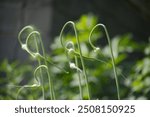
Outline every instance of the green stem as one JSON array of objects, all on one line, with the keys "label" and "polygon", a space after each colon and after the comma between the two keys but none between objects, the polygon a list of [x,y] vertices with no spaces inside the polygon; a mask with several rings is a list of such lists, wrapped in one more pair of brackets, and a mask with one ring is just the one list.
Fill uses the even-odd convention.
[{"label": "green stem", "polygon": [[[80,96],[81,101],[83,98],[83,93],[82,89],[81,78],[79,70],[77,70],[78,78],[79,82],[79,86]],[[77,67],[78,65],[78,61],[76,55],[75,57],[75,63]]]},{"label": "green stem", "polygon": [[[68,50],[66,51],[67,58],[69,62],[71,61],[70,54],[73,54],[74,57],[74,60],[75,60],[75,65],[77,67],[76,70],[78,75],[78,81],[79,81],[79,92],[80,92],[80,99],[82,100],[83,99],[83,91],[82,91],[81,76],[80,76],[81,71],[79,69],[77,69],[79,65],[78,65],[78,60],[76,55],[74,55],[75,49],[73,42],[68,42],[66,45],[66,46]],[[68,47],[67,46],[68,46]],[[70,53],[71,52],[71,53]],[[73,53],[72,52],[73,52]],[[72,63],[72,62],[71,62]],[[74,62],[73,63],[74,63]]]},{"label": "green stem", "polygon": [[96,47],[92,44],[91,39],[91,37],[93,32],[98,26],[103,27],[104,30],[106,35],[107,39],[110,49],[111,56],[112,62],[114,73],[116,85],[117,91],[117,96],[120,101],[120,96],[119,85],[118,81],[117,72],[115,64],[115,61],[113,53],[112,46],[111,44],[109,35],[106,27],[104,26],[106,25],[100,24],[96,24],[98,25],[94,26],[90,33],[89,38],[89,42],[93,49],[95,50],[100,49]]},{"label": "green stem", "polygon": [[53,85],[53,82],[49,72],[50,71],[48,65],[47,60],[46,62],[46,56],[44,47],[41,39],[40,36],[39,36],[41,44],[41,46],[44,58],[45,58],[44,60],[45,64],[47,67],[47,72],[49,84],[50,90],[51,99],[55,99],[53,100],[57,99],[55,97],[55,93]]},{"label": "green stem", "polygon": [[[41,76],[42,68],[45,68],[47,72],[47,66],[43,65],[41,65],[37,67],[34,72],[34,76],[38,84],[36,84],[40,86],[41,86],[43,96],[43,99],[45,99],[45,93],[43,85],[43,78],[42,76],[42,83],[40,81],[38,78],[37,73],[40,68],[40,78]],[[43,86],[40,85],[42,84],[42,85]]]},{"label": "green stem", "polygon": [[[51,99],[55,99],[55,95],[53,85],[52,80],[50,76],[48,65],[47,61],[46,60],[45,52],[43,44],[41,38],[40,33],[36,31],[33,30],[35,29],[31,26],[27,26],[25,27],[19,32],[18,39],[23,49],[27,51],[30,55],[38,60],[38,62],[39,66],[40,66],[42,62],[41,63],[41,58],[39,58],[40,52],[39,54],[40,50],[39,52],[38,42],[37,38],[33,35],[35,34],[38,35],[42,51],[45,65],[46,65],[48,69],[47,72],[49,84],[50,90],[50,97]],[[34,36],[34,40],[36,45],[36,51],[38,52],[33,52],[29,49],[28,44],[29,40],[32,35]],[[21,34],[26,30],[28,30],[29,28],[31,32],[27,35],[26,42],[27,43],[22,43],[21,38]],[[43,83],[43,79],[42,70],[40,69],[42,81]],[[43,86],[44,84],[42,83],[42,91],[43,93],[44,86]]]},{"label": "green stem", "polygon": [[[35,55],[34,53],[39,53],[39,49],[40,50],[38,46],[37,38],[35,36],[36,33],[40,38],[40,33],[36,31],[32,31],[28,36],[26,42],[29,53],[31,53],[32,56],[36,56]],[[28,42],[30,38],[33,34],[34,40],[34,42],[36,46],[36,51],[38,52],[35,52],[30,51],[30,49],[28,47]],[[40,75],[42,83],[40,84],[42,84],[41,89],[42,87],[43,99],[45,99],[45,95],[44,86],[44,80],[43,76],[42,69],[40,69]],[[40,67],[42,64],[41,59],[37,58],[37,60]],[[35,58],[36,58],[37,57],[35,57]]]},{"label": "green stem", "polygon": [[82,65],[83,70],[84,74],[84,75],[86,86],[88,97],[86,98],[90,99],[90,95],[88,81],[87,75],[84,62],[81,49],[78,35],[77,34],[76,26],[75,26],[74,22],[70,21],[69,21],[66,23],[65,24],[62,29],[60,35],[61,45],[62,43],[63,49],[64,47],[67,51],[67,49],[64,45],[62,36],[64,36],[62,34],[66,26],[70,24],[71,26],[72,24],[75,33],[77,44],[79,50],[81,63]]},{"label": "green stem", "polygon": [[[34,33],[38,34],[40,43],[41,45],[42,53],[44,58],[44,62],[47,67],[47,71],[48,79],[50,90],[50,94],[51,100],[55,99],[55,95],[53,85],[51,76],[50,76],[48,64],[45,58],[46,58],[45,51],[43,44],[43,43],[40,37],[41,37],[39,32],[35,31],[31,32],[34,34]],[[39,50],[38,45],[36,40],[36,46],[38,54],[39,52]],[[41,65],[41,63],[40,59],[38,59],[39,65]],[[42,78],[43,76],[41,72]],[[29,34],[29,36],[30,36],[30,35]]]},{"label": "green stem", "polygon": [[[31,32],[35,29],[31,26],[26,26],[19,32],[18,36],[18,40],[21,46],[25,44],[26,43],[22,43],[23,40],[21,40],[21,36],[24,31],[27,30],[31,30]],[[25,37],[25,39],[26,39],[26,38]]]},{"label": "green stem", "polygon": [[[95,58],[91,57],[83,56],[83,58],[88,60],[101,62],[107,64],[107,62],[106,61]],[[78,58],[80,54],[78,52],[74,52],[74,53]]]}]

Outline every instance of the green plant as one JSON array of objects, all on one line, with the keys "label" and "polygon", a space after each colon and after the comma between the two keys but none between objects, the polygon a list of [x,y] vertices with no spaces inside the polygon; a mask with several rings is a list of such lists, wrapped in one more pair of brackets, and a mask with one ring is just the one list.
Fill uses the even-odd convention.
[{"label": "green plant", "polygon": [[[116,67],[113,53],[112,44],[111,44],[109,35],[107,30],[105,26],[106,25],[100,24],[98,24],[94,26],[89,35],[89,42],[92,47],[93,48],[95,52],[100,51],[100,49],[99,47],[95,47],[92,43],[91,38],[93,31],[98,27],[102,27],[104,30],[106,34],[107,40],[109,45],[111,57],[113,67],[115,78],[117,90],[118,99],[120,99],[120,94],[118,80]],[[98,52],[100,53],[102,52]]]},{"label": "green plant", "polygon": [[[83,94],[83,90],[81,84],[81,75],[82,71],[79,66],[79,61],[77,57],[79,56],[81,64],[83,71],[83,75],[84,77],[87,94],[87,99],[90,99],[90,93],[89,88],[88,81],[85,64],[83,58],[89,59],[89,57],[83,56],[82,53],[79,39],[76,26],[74,22],[70,21],[63,26],[63,27],[60,33],[60,39],[62,47],[65,49],[65,52],[67,56],[69,63],[71,69],[76,69],[77,71],[79,83],[80,98],[83,99],[84,99]],[[18,36],[18,38],[22,48],[23,49],[29,53],[33,58],[37,59],[39,66],[38,68],[40,69],[40,76],[42,80],[41,80],[42,83],[39,82],[38,85],[32,85],[30,86],[26,85],[22,87],[21,88],[18,92],[19,93],[23,88],[28,87],[33,87],[40,86],[41,83],[42,85],[42,86],[43,97],[45,97],[44,89],[43,85],[44,85],[43,81],[43,76],[41,66],[43,67],[43,65],[41,63],[41,59],[44,60],[44,65],[45,63],[44,69],[45,67],[47,72],[49,83],[50,91],[50,95],[51,99],[55,99],[55,97],[53,85],[52,80],[50,76],[49,69],[47,61],[45,54],[45,52],[42,41],[40,35],[40,33],[35,30],[32,26],[27,26],[21,30]],[[110,40],[106,27],[102,24],[97,24],[91,31],[89,37],[89,42],[92,47],[95,50],[93,51],[98,51],[99,49],[92,44],[91,40],[91,36],[96,27],[101,26],[104,28],[108,42],[110,49],[111,56],[112,62],[113,67],[115,76],[116,84],[117,89],[118,99],[120,99],[119,88],[117,74],[113,53],[113,52]],[[75,35],[76,40],[75,44],[77,44],[77,48],[79,49],[75,49],[74,43],[72,39],[72,41],[67,43],[65,47],[65,45],[63,39],[63,32],[68,25],[71,25],[73,28]],[[72,61],[69,59],[70,54],[74,54],[74,62],[70,62]],[[40,49],[41,47],[42,54],[40,53]],[[36,79],[38,78],[35,79],[38,81],[40,81]],[[22,41],[26,40],[25,41],[25,42]],[[22,34],[25,33],[24,35]],[[35,44],[34,46],[32,45]],[[36,74],[36,71],[35,72]]]},{"label": "green plant", "polygon": [[[36,73],[39,68],[40,70],[40,75],[41,81],[42,83],[39,82],[38,85],[32,85],[30,86],[26,85],[22,87],[21,88],[18,93],[25,87],[36,87],[41,85],[43,94],[43,99],[45,96],[44,90],[44,86],[43,79],[44,79],[43,75],[42,71],[43,72],[41,68],[43,67],[47,70],[46,71],[48,78],[49,85],[50,91],[50,99],[55,99],[55,92],[53,86],[52,80],[50,75],[47,61],[45,54],[45,52],[41,38],[40,33],[34,29],[35,28],[31,26],[27,26],[25,27],[19,32],[18,39],[23,50],[27,51],[33,58],[37,60],[39,65],[37,69],[35,71],[35,75],[34,75],[36,78]],[[44,60],[44,64],[46,65],[42,65],[42,60]],[[40,48],[41,50],[42,53],[40,53]],[[39,81],[38,79],[37,81]]]},{"label": "green plant", "polygon": [[[79,53],[80,58],[82,67],[83,68],[83,72],[86,84],[86,88],[88,96],[87,99],[90,99],[90,95],[89,91],[88,80],[85,66],[83,58],[81,49],[80,44],[79,38],[77,32],[76,27],[74,23],[75,22],[70,21],[66,23],[63,27],[61,31],[60,36],[61,43],[63,47],[65,50],[66,52],[67,50],[69,54],[70,52],[74,54],[75,53],[75,49],[73,43],[74,42],[70,42],[73,44],[71,44],[72,48],[67,49],[69,48],[65,47],[64,44],[62,34],[66,26],[70,24],[70,26],[71,24],[73,28],[75,33],[76,41],[78,47]],[[80,73],[78,73],[82,70],[79,70],[78,66],[78,63],[77,56],[75,56],[75,65],[74,63],[70,63],[70,68],[76,68],[74,69],[78,68],[77,70],[79,79],[79,83],[80,95],[81,99],[83,99],[83,97],[81,83]]]},{"label": "green plant", "polygon": [[[54,99],[54,94],[50,94],[50,84],[48,81],[48,72],[49,72],[55,94],[55,99],[89,99],[88,95],[90,94],[90,99],[117,99],[116,93],[120,96],[121,99],[150,99],[149,78],[150,80],[149,61],[150,61],[149,54],[149,43],[134,41],[132,34],[117,35],[110,40],[111,46],[113,53],[114,58],[115,66],[113,66],[112,62],[112,57],[110,47],[108,41],[109,40],[102,39],[106,37],[108,39],[105,30],[97,30],[99,25],[97,18],[93,15],[90,14],[86,15],[82,15],[80,19],[74,23],[69,21],[64,28],[65,28],[59,36],[55,38],[53,44],[50,44],[51,51],[47,54],[43,54],[41,43],[40,35],[38,31],[32,26],[27,26],[20,35],[20,43],[25,50],[31,55],[29,59],[24,63],[17,61],[7,61],[9,60],[0,61],[0,99],[16,99],[16,95],[18,91],[17,99]],[[114,77],[114,67],[116,68],[119,87],[119,94],[116,89]],[[89,93],[87,90],[87,85],[85,79],[81,58],[82,57],[87,76],[88,76],[88,81]],[[81,55],[78,46],[77,36],[78,36],[80,48],[81,48]],[[73,27],[73,30],[70,30],[69,26]],[[75,29],[77,34],[75,36]]]}]

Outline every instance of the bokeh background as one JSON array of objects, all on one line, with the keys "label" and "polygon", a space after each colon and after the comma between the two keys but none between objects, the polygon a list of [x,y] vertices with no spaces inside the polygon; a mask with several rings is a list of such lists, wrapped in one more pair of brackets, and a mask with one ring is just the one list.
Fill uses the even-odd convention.
[{"label": "bokeh background", "polygon": [[[120,45],[117,45],[117,47],[122,49],[118,50],[118,58],[123,55],[119,55],[124,53],[126,57],[125,57],[120,60],[116,60],[117,62],[118,68],[121,72],[120,79],[121,91],[121,95],[122,99],[150,99],[150,69],[149,71],[150,63],[150,49],[149,45],[150,27],[150,0],[82,0],[0,0],[0,69],[0,99],[15,99],[17,92],[18,88],[8,86],[11,85],[20,85],[29,84],[33,81],[29,79],[25,79],[25,77],[32,77],[33,70],[35,67],[31,61],[28,54],[22,50],[19,44],[17,37],[19,32],[24,26],[29,25],[34,25],[41,33],[45,48],[48,53],[52,53],[53,57],[55,57],[59,54],[60,59],[63,57],[59,52],[56,52],[56,46],[59,47],[57,42],[55,41],[59,34],[64,23],[70,20],[75,21],[80,24],[84,25],[85,21],[91,18],[96,23],[93,26],[97,23],[101,23],[105,24],[109,32],[110,36],[112,40],[123,40]],[[91,70],[91,74],[90,78],[95,77],[90,82],[91,90],[93,97],[92,99],[117,99],[116,96],[115,85],[112,73],[112,67],[108,67],[110,68],[91,66],[97,70],[96,72]],[[66,80],[65,77],[69,77],[64,74],[59,72],[60,73],[54,73],[53,77],[61,77],[63,76],[62,80],[55,81],[57,86],[56,90],[59,92],[57,98],[60,99],[78,99],[78,89],[74,82],[73,84],[73,79]],[[40,99],[40,93],[38,94],[36,89],[25,89],[20,95],[20,99]],[[78,35],[86,35],[84,40],[86,40],[88,33],[88,32]],[[109,47],[105,44],[103,44],[104,50]],[[112,77],[112,79],[102,80],[106,77]],[[99,72],[101,69],[107,73]],[[94,80],[98,77],[102,77],[96,81]],[[36,93],[34,97],[32,94],[32,91]],[[81,27],[77,27],[80,32]],[[88,53],[92,52],[89,48]],[[59,64],[60,61],[55,61]],[[92,87],[97,86],[97,89]],[[82,41],[86,44],[88,42]],[[75,37],[72,34],[71,37]],[[70,76],[74,75],[74,72]],[[94,64],[97,65],[96,61]],[[92,26],[88,29],[90,30]],[[65,85],[63,89],[63,84]],[[85,51],[85,55],[87,54]],[[89,68],[91,67],[89,64]],[[75,94],[71,92],[75,92]]]}]

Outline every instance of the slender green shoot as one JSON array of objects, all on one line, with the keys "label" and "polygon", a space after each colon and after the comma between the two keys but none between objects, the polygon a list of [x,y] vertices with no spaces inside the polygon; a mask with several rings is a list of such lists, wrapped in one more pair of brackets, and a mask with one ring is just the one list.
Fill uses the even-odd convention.
[{"label": "slender green shoot", "polygon": [[[82,71],[78,66],[78,60],[76,55],[74,54],[75,50],[74,43],[70,41],[66,44],[67,52],[66,53],[68,61],[69,61],[70,68],[72,69],[76,69],[78,75],[79,87],[80,95],[80,99],[83,99],[83,92],[82,88],[81,79],[80,73],[82,73]],[[71,57],[73,54],[74,62],[72,62]]]},{"label": "slender green shoot", "polygon": [[87,99],[90,99],[90,94],[88,82],[88,79],[85,66],[82,53],[80,45],[79,37],[78,36],[76,27],[74,22],[71,21],[67,21],[69,22],[65,23],[60,33],[60,40],[63,48],[67,51],[67,49],[64,43],[63,38],[63,33],[64,29],[68,26],[66,25],[71,25],[73,28],[75,35],[76,39],[79,52],[80,56],[79,54],[81,62],[81,63],[83,70],[84,77],[86,85],[87,95],[88,96]]},{"label": "slender green shoot", "polygon": [[[46,65],[41,65],[36,68],[34,72],[34,77],[36,81],[38,86],[41,86],[42,89],[43,99],[45,99],[44,83],[42,79],[42,83],[41,82],[38,75],[38,71],[40,71],[40,72],[42,71],[43,67],[46,71],[48,71],[48,67]],[[41,85],[42,84],[42,85]]]},{"label": "slender green shoot", "polygon": [[94,45],[91,40],[91,37],[94,31],[97,27],[102,27],[104,30],[106,35],[110,50],[112,63],[114,72],[115,79],[117,91],[117,96],[120,101],[120,96],[119,85],[118,81],[117,72],[116,68],[115,61],[113,53],[112,46],[111,44],[109,35],[106,27],[104,27],[106,26],[102,24],[98,24],[94,26],[89,35],[89,42],[91,46],[94,50],[95,52],[100,51],[100,48],[95,46]]},{"label": "slender green shoot", "polygon": [[[34,30],[35,29],[31,26],[27,26],[24,28],[19,32],[18,39],[22,48],[23,49],[29,53],[30,55],[38,61],[39,66],[43,64],[42,63],[41,58],[44,58],[44,62],[47,67],[48,70],[47,71],[48,78],[50,90],[50,97],[52,100],[55,99],[55,94],[52,81],[49,71],[48,64],[45,58],[46,58],[44,47],[42,42],[41,37],[39,32]],[[34,39],[35,49],[34,47],[35,52],[31,51],[29,46],[32,46],[33,48],[33,45],[30,45],[29,40],[32,40],[30,39]],[[40,48],[42,51],[43,56],[40,54]],[[41,72],[41,77],[43,80],[42,70]],[[23,42],[22,40],[24,39],[25,41]],[[26,32],[27,31],[29,32]]]},{"label": "slender green shoot", "polygon": [[[34,75],[35,83],[31,85],[17,86],[15,87],[20,87],[20,88],[17,93],[16,99],[18,99],[18,97],[21,91],[25,88],[30,88],[41,87],[42,91],[42,98],[44,101],[45,97],[44,86],[43,80],[40,78],[41,76],[42,75],[38,76],[38,72],[40,71],[40,73],[42,68],[43,70],[43,68],[47,70],[48,70],[47,66],[43,65],[41,65],[37,67],[34,71]],[[40,79],[41,79],[41,80],[40,81]]]}]

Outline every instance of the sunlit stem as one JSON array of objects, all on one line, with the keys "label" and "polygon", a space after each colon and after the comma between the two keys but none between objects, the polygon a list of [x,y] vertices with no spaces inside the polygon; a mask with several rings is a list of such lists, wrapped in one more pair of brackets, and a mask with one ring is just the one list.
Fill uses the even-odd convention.
[{"label": "sunlit stem", "polygon": [[[47,67],[47,72],[49,84],[50,90],[51,99],[54,100],[56,99],[55,94],[53,83],[52,79],[49,72],[49,70],[50,72],[49,67]],[[45,57],[44,61],[46,66],[48,66],[48,64],[46,60],[46,56],[45,51],[41,38],[40,37],[41,46],[43,53],[44,59]]]},{"label": "sunlit stem", "polygon": [[[22,48],[23,49],[29,53],[33,58],[34,56],[34,55],[28,48],[28,41],[31,35],[35,34],[36,33],[40,34],[36,31],[33,30],[35,29],[31,26],[26,26],[19,32],[18,37],[18,39],[20,44]],[[26,39],[24,43],[22,41],[24,40],[21,40],[21,36],[24,31],[26,32],[26,30],[30,30],[30,33],[29,34],[27,33],[28,34],[26,38],[24,36],[24,39]],[[42,82],[42,86],[41,86],[42,88],[43,100],[45,97],[43,84]],[[23,86],[19,89],[18,93],[24,88],[28,86],[26,85],[24,86]],[[35,39],[34,39],[36,46],[37,52],[39,50]],[[42,74],[40,74],[43,81],[42,71],[40,69],[40,73]],[[41,62],[38,58],[38,64],[41,65]]]},{"label": "sunlit stem", "polygon": [[[34,76],[38,86],[41,86],[41,83],[37,75],[38,70],[40,70],[40,73],[42,68],[46,69],[47,72],[48,68],[48,67],[44,65],[41,65],[37,67],[34,72]],[[45,99],[45,95],[44,88],[42,85],[41,89],[42,88],[43,99]],[[41,76],[41,73],[40,74]]]},{"label": "sunlit stem", "polygon": [[[83,92],[82,88],[81,79],[80,71],[78,70],[77,70],[79,82],[79,87],[80,95],[80,99],[83,99]],[[75,63],[77,67],[78,65],[78,61],[76,55],[75,57]]]},{"label": "sunlit stem", "polygon": [[95,47],[91,41],[91,37],[93,33],[94,30],[98,27],[102,27],[104,29],[107,39],[110,49],[112,63],[114,72],[115,79],[117,91],[117,96],[120,101],[120,96],[119,85],[118,81],[117,72],[115,64],[115,61],[113,53],[112,46],[111,44],[109,35],[106,27],[104,27],[106,26],[102,24],[98,24],[94,26],[89,35],[89,42],[91,46],[94,50],[99,50],[99,48]]},{"label": "sunlit stem", "polygon": [[[52,100],[55,99],[55,95],[53,85],[52,79],[49,72],[49,67],[47,67],[47,69],[46,73],[47,71],[49,85],[50,89],[50,96]],[[27,42],[26,42],[28,46],[28,40],[32,34],[37,34],[39,38],[40,43],[43,55],[43,57],[46,58],[45,51],[42,40],[41,39],[40,33],[36,31],[32,31],[34,32],[31,32],[27,38]],[[37,40],[35,40],[36,42],[35,41],[37,51],[39,54],[39,49]],[[48,66],[48,64],[46,60],[45,58],[44,60],[44,62],[46,66]],[[41,60],[39,57],[38,60],[39,65],[41,65]],[[43,79],[42,70],[41,72],[41,76]]]},{"label": "sunlit stem", "polygon": [[[80,98],[82,101],[83,97],[83,93],[81,81],[81,73],[82,71],[78,68],[79,64],[78,66],[78,61],[77,56],[73,53],[75,52],[75,48],[73,42],[69,42],[66,44],[67,52],[66,53],[68,61],[71,62],[71,63],[68,64],[73,64],[74,62],[72,63],[70,58],[70,53],[72,55],[73,54],[75,62],[75,63],[74,69],[76,69],[78,76],[79,86]],[[70,66],[71,66],[72,65],[70,65]]]},{"label": "sunlit stem", "polygon": [[22,44],[21,37],[22,33],[26,30],[30,29],[31,31],[31,32],[35,29],[31,26],[26,26],[19,32],[18,36],[18,40],[21,46],[25,44],[23,42]]},{"label": "sunlit stem", "polygon": [[76,27],[74,23],[75,22],[69,21],[66,23],[65,24],[62,29],[60,33],[60,37],[61,43],[64,49],[67,50],[67,49],[64,44],[62,35],[64,30],[67,25],[72,25],[72,27],[73,27],[76,38],[77,44],[79,50],[81,63],[82,65],[84,76],[86,84],[87,93],[88,97],[86,98],[90,99],[90,95],[88,81],[87,75],[84,62],[81,49],[79,39],[77,32]]},{"label": "sunlit stem", "polygon": [[[39,32],[34,30],[35,29],[31,26],[27,26],[23,28],[19,33],[18,38],[19,42],[22,47],[22,49],[26,50],[30,55],[36,59],[37,59],[39,66],[41,65],[41,58],[39,57],[40,53],[38,45],[38,41],[36,37],[34,36],[37,35],[38,35],[39,38],[38,38],[40,42],[41,47],[43,55],[42,57],[45,58],[44,61],[45,65],[48,66],[48,64],[46,60],[45,52],[44,47],[42,42],[41,37]],[[50,76],[49,69],[48,67],[47,70],[48,68],[47,72],[49,84],[50,90],[50,97],[51,99],[55,99],[55,94],[54,92],[52,80]],[[33,35],[36,46],[36,51],[38,52],[33,52],[29,49],[28,45],[29,46],[28,42],[32,35]],[[27,36],[26,41],[25,43],[22,42],[21,37],[22,33],[26,30],[30,30],[30,32]],[[40,68],[41,79],[42,77],[42,81],[43,83],[43,76],[42,71]],[[44,92],[44,84],[42,83],[42,92]]]}]

